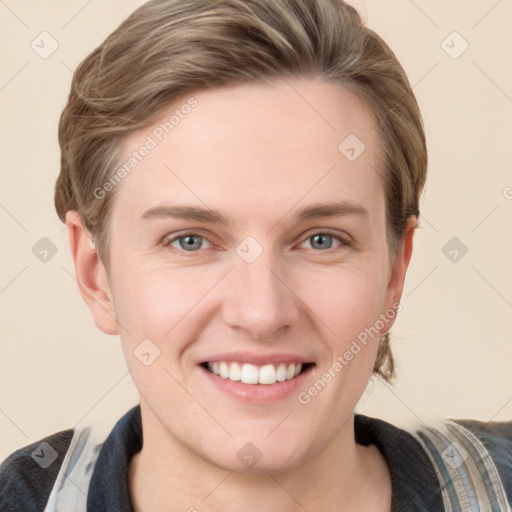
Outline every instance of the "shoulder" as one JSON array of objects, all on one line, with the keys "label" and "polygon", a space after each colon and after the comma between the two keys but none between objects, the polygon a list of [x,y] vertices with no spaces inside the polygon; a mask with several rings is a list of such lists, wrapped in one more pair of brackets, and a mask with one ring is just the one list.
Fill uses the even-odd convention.
[{"label": "shoulder", "polygon": [[0,466],[0,509],[4,512],[14,512],[19,511],[28,512],[44,510],[72,439],[74,430],[69,429],[51,435],[17,450],[7,457]]},{"label": "shoulder", "polygon": [[480,441],[485,448],[490,458],[494,463],[507,496],[509,503],[512,503],[512,421],[502,422],[486,422],[465,419],[467,420],[456,420],[457,423],[469,431]]},{"label": "shoulder", "polygon": [[509,511],[512,503],[512,422],[484,422],[473,420],[432,420],[425,423],[414,422],[400,428],[378,419],[355,415],[356,441],[365,445],[371,443],[376,444],[388,462],[392,478],[394,510],[460,510],[461,504],[471,504],[472,510],[492,510]]},{"label": "shoulder", "polygon": [[355,428],[356,442],[363,445],[374,444],[381,452],[388,465],[392,484],[392,511],[420,512],[443,511],[442,489],[434,467],[422,446],[413,433],[408,430],[396,426],[383,420],[356,414],[355,419]]},{"label": "shoulder", "polygon": [[471,503],[484,509],[510,510],[509,505],[512,501],[512,422],[482,422],[474,420],[462,420],[458,419],[445,421],[418,428],[416,434],[431,459],[442,485],[445,503],[455,504],[464,503]]}]

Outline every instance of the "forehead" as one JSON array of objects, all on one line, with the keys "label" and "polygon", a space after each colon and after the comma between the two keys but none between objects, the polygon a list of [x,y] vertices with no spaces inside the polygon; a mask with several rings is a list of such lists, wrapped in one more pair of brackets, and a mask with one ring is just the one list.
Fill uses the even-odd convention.
[{"label": "forehead", "polygon": [[166,109],[155,123],[128,136],[123,145],[122,164],[135,158],[133,167],[119,186],[113,210],[122,215],[140,216],[149,208],[165,201],[229,209],[236,218],[258,213],[261,219],[266,212],[282,213],[296,205],[302,207],[309,202],[359,199],[369,207],[382,202],[381,157],[381,142],[374,117],[368,106],[348,89],[335,84],[310,80],[289,80],[269,85],[247,84],[223,87],[184,96]]}]

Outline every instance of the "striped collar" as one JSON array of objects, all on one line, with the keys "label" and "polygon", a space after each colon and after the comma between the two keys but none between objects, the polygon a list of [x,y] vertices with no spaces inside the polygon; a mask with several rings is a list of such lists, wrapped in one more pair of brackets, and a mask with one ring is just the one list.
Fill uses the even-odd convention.
[{"label": "striped collar", "polygon": [[[423,448],[411,434],[384,421],[356,414],[355,419],[355,430],[356,442],[365,446],[373,444],[380,450],[389,467],[392,483],[392,512],[435,512],[444,510],[439,482],[433,467]],[[90,480],[87,501],[87,511],[106,510],[115,510],[125,512],[133,512],[130,500],[128,482],[128,470],[131,457],[142,449],[142,430],[140,406],[138,405],[131,409],[118,421],[99,451]]]}]

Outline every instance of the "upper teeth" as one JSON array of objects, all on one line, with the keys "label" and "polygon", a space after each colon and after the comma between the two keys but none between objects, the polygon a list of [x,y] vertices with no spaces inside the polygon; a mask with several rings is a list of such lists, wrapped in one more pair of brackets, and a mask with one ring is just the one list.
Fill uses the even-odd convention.
[{"label": "upper teeth", "polygon": [[290,364],[280,363],[276,368],[273,364],[269,364],[262,366],[258,366],[248,363],[228,362],[222,361],[220,362],[208,362],[208,369],[213,373],[223,378],[248,384],[274,384],[278,381],[282,381],[289,380],[299,375],[302,369],[302,363],[288,363]]}]

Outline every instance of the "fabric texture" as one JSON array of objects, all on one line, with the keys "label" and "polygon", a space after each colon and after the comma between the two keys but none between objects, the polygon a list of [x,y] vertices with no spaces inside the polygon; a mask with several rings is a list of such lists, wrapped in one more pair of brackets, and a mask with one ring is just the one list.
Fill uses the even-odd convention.
[{"label": "fabric texture", "polygon": [[39,512],[43,511],[53,487],[72,439],[74,431],[70,428],[47,437],[20,449],[11,454],[0,466],[0,511],[5,512]]},{"label": "fabric texture", "polygon": [[436,428],[425,426],[417,432],[417,436],[429,457],[436,471],[438,478],[441,484],[444,508],[445,512],[510,512],[507,496],[491,454],[475,435],[461,425],[453,421],[449,421]]},{"label": "fabric texture", "polygon": [[484,422],[473,420],[458,420],[457,422],[475,435],[480,441],[491,455],[499,474],[506,493],[509,505],[512,505],[512,422]]}]

